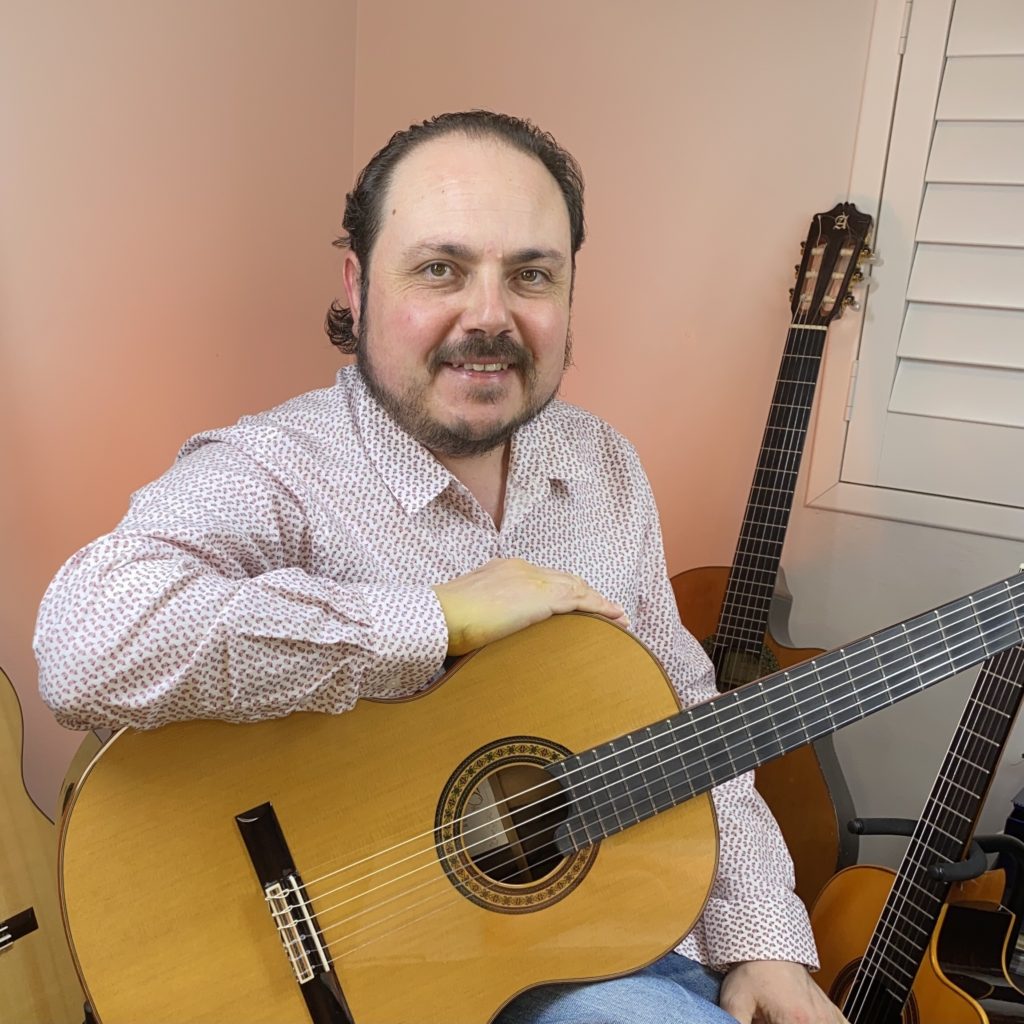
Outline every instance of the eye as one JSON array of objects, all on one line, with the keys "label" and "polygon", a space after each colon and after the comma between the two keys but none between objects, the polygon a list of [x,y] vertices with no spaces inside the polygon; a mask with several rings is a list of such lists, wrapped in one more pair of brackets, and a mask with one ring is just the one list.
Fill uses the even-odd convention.
[{"label": "eye", "polygon": [[442,279],[449,275],[451,269],[448,264],[441,262],[432,262],[425,268],[428,276],[437,279]]},{"label": "eye", "polygon": [[525,268],[519,272],[519,279],[527,284],[535,284],[542,283],[546,278],[544,272],[537,268]]}]

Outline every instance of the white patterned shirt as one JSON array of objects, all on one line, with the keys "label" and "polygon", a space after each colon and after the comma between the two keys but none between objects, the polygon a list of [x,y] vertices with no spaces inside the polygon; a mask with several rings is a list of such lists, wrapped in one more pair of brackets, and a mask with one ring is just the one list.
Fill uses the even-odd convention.
[{"label": "white patterned shirt", "polygon": [[[501,528],[458,480],[388,416],[368,393],[355,366],[340,370],[335,386],[298,396],[280,407],[188,440],[170,471],[135,494],[129,512],[116,529],[75,554],[61,569],[42,601],[35,642],[42,696],[63,724],[72,728],[133,726],[142,730],[196,717],[250,722],[299,711],[345,712],[362,696],[407,697],[438,677],[448,645],[444,616],[432,588],[498,557],[514,557],[581,576],[595,589],[624,608],[634,633],[658,658],[686,706],[714,695],[713,670],[702,648],[681,625],[666,573],[659,521],[650,488],[633,447],[606,423],[559,400],[518,431],[512,442]],[[713,790],[720,831],[719,868],[704,913],[678,950],[716,968],[751,959],[782,959],[817,965],[806,909],[793,892],[793,866],[776,824],[747,774]]]}]

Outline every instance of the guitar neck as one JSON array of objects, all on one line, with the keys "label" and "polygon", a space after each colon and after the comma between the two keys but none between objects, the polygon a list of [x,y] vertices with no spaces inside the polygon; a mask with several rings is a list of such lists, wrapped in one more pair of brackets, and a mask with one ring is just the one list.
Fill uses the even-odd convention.
[{"label": "guitar neck", "polygon": [[793,325],[789,331],[742,526],[715,635],[716,644],[753,653],[762,649],[769,612],[791,509],[823,353],[825,328],[822,324]]},{"label": "guitar neck", "polygon": [[936,864],[957,862],[964,859],[995,770],[1024,695],[1024,647],[1017,645],[985,661],[920,818],[846,1000],[844,1012],[852,1024],[869,1024],[890,1018],[877,1012],[897,1010],[906,1003],[951,884],[932,877],[927,869]]},{"label": "guitar neck", "polygon": [[633,734],[619,738],[563,760],[548,770],[562,782],[571,801],[568,819],[559,830],[558,842],[561,849],[579,850],[893,704],[1020,642],[1024,635],[1024,576],[1017,575],[797,666],[720,695]]}]

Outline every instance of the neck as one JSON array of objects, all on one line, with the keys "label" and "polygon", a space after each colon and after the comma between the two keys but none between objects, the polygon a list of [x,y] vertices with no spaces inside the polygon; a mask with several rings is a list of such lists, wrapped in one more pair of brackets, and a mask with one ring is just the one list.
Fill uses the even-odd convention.
[{"label": "neck", "polygon": [[494,522],[496,527],[500,528],[503,514],[508,466],[510,443],[506,443],[481,455],[456,457],[432,451],[439,462],[470,491]]}]

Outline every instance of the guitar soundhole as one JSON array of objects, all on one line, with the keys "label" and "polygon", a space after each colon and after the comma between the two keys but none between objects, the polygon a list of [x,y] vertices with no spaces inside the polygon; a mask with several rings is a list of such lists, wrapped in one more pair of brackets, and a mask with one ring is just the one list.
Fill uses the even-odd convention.
[{"label": "guitar soundhole", "polygon": [[569,813],[560,785],[543,768],[570,755],[570,750],[536,737],[518,737],[487,745],[466,759],[451,776],[439,801],[436,819],[439,858],[453,886],[476,904],[505,913],[519,913],[540,909],[564,897],[583,877],[597,853],[596,845],[565,857],[555,846],[555,831]]},{"label": "guitar soundhole", "polygon": [[747,651],[719,640],[717,634],[713,634],[700,641],[714,664],[716,672],[717,688],[723,693],[777,671],[780,667],[774,654],[768,646],[762,645],[755,651]]},{"label": "guitar soundhole", "polygon": [[[920,1011],[915,994],[912,990],[898,1014],[887,1012],[888,1002],[871,1002],[872,995],[877,997],[880,993],[887,999],[893,998],[885,993],[881,975],[877,975],[876,980],[879,988],[866,997],[866,1002],[856,1007],[844,1007],[847,1013],[858,1012],[864,1019],[885,1020],[891,1024],[922,1024]],[[862,958],[857,958],[844,966],[838,973],[829,988],[827,994],[836,1005],[842,1008],[850,993]]]},{"label": "guitar soundhole", "polygon": [[472,863],[489,879],[511,885],[526,885],[544,878],[556,870],[564,859],[555,846],[554,830],[567,816],[567,808],[560,789],[544,771],[532,765],[514,764],[488,775],[470,792],[460,836],[464,851]]}]

